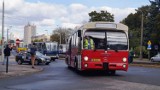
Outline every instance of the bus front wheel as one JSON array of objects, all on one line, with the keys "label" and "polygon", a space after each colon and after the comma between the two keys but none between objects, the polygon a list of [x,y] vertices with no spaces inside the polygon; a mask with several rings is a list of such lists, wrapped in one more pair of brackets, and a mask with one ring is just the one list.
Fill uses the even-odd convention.
[{"label": "bus front wheel", "polygon": [[74,63],[74,67],[77,71],[78,69],[78,63],[76,59]]},{"label": "bus front wheel", "polygon": [[116,70],[110,70],[109,73],[111,75],[115,75],[116,74]]}]

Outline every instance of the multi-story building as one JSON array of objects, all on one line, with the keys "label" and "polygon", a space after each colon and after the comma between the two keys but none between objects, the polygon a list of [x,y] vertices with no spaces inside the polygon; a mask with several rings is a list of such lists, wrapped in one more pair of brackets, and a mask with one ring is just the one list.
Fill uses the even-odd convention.
[{"label": "multi-story building", "polygon": [[25,26],[24,29],[24,44],[26,45],[31,44],[31,40],[32,42],[31,37],[36,36],[36,26],[34,25],[30,25],[30,23],[27,23],[29,24]]}]

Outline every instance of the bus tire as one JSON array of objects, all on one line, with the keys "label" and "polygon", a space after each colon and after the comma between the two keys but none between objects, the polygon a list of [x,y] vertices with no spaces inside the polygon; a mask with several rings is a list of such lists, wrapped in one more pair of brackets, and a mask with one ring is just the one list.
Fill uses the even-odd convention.
[{"label": "bus tire", "polygon": [[110,75],[115,75],[116,74],[116,70],[110,70],[109,73],[110,71]]},{"label": "bus tire", "polygon": [[65,62],[68,66],[69,65],[69,61],[68,58],[65,58]]},{"label": "bus tire", "polygon": [[68,69],[70,69],[71,71],[72,67],[68,65],[68,67],[67,65]]},{"label": "bus tire", "polygon": [[78,64],[77,59],[75,59],[74,66],[75,70],[78,70]]},{"label": "bus tire", "polygon": [[51,63],[48,62],[46,63],[45,64],[45,65],[49,65]]}]

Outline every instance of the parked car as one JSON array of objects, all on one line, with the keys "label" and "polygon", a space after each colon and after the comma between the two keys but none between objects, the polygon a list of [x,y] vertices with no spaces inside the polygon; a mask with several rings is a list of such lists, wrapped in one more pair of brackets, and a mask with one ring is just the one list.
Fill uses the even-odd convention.
[{"label": "parked car", "polygon": [[153,62],[160,62],[160,53],[158,53],[158,54],[150,58],[152,59],[149,59]]},{"label": "parked car", "polygon": [[[20,65],[24,63],[28,63],[31,64],[31,56],[30,52],[20,52],[22,53],[18,53],[15,58],[16,58],[16,62]],[[50,57],[46,56],[41,53],[37,51],[36,50],[36,54],[35,65],[44,64],[49,65],[50,61],[51,61]]]}]

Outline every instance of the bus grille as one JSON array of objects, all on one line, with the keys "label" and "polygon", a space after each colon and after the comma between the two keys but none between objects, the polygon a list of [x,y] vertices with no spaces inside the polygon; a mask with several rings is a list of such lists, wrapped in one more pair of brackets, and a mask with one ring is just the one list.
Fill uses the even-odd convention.
[{"label": "bus grille", "polygon": [[106,70],[108,70],[108,63],[103,63],[103,68]]}]

